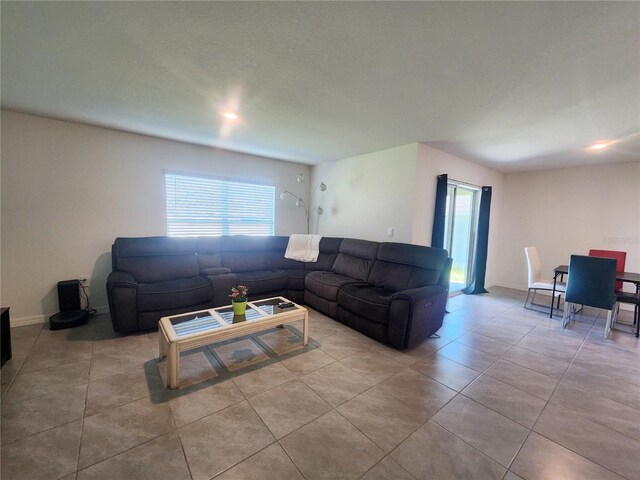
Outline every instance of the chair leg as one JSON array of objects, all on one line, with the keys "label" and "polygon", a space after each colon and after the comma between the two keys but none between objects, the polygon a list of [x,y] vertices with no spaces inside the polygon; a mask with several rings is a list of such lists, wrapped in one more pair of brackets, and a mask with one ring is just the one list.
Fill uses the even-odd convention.
[{"label": "chair leg", "polygon": [[523,307],[523,308],[527,308],[527,305],[529,297],[531,291],[530,287],[527,292],[527,293]]},{"label": "chair leg", "polygon": [[562,323],[562,327],[565,329],[568,323],[570,312],[571,304],[565,301],[563,315]]},{"label": "chair leg", "polygon": [[606,339],[609,335],[611,330],[612,319],[613,315],[613,310],[609,310],[607,315],[607,319],[606,323],[603,337]]},{"label": "chair leg", "polygon": [[556,309],[558,309],[559,311],[560,307],[561,295],[560,293],[558,296]]}]

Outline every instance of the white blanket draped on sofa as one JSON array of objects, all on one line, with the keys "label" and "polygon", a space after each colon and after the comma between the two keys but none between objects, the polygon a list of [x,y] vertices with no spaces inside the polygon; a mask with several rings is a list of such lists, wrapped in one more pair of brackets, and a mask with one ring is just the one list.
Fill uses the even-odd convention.
[{"label": "white blanket draped on sofa", "polygon": [[290,235],[290,236],[285,254],[285,258],[291,259],[304,262],[316,262],[319,254],[319,245],[322,235],[294,234]]}]

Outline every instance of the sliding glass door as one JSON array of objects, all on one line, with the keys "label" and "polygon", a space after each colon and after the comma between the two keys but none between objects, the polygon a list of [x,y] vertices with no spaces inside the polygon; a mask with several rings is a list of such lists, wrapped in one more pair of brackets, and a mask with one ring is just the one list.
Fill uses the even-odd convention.
[{"label": "sliding glass door", "polygon": [[480,189],[454,182],[449,182],[447,192],[445,228],[445,246],[453,260],[451,279],[451,292],[463,289],[470,283],[474,258]]}]

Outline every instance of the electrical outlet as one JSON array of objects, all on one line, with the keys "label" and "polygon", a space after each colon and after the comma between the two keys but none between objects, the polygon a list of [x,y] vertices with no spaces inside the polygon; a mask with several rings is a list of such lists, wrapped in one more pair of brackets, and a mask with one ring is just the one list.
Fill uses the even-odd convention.
[{"label": "electrical outlet", "polygon": [[80,275],[78,279],[81,285],[85,287],[89,287],[90,285],[90,277],[87,275]]}]

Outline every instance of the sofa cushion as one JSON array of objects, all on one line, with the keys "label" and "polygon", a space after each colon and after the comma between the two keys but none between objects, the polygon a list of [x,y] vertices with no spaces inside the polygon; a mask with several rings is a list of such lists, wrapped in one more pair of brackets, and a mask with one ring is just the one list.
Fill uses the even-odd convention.
[{"label": "sofa cushion", "polygon": [[276,269],[282,269],[293,270],[298,269],[303,270],[305,264],[302,262],[290,259],[284,257],[288,244],[289,236],[273,236],[267,238],[266,246],[267,258],[269,268]]},{"label": "sofa cushion", "polygon": [[389,310],[394,292],[385,288],[376,286],[366,283],[354,283],[343,286],[338,293],[337,301],[338,305],[368,320],[381,324],[388,324],[389,318]]},{"label": "sofa cushion", "polygon": [[304,289],[305,278],[309,272],[305,270],[293,269],[294,270],[288,269],[284,271],[287,273],[288,280],[287,285],[287,289],[290,290],[303,291]]},{"label": "sofa cushion", "polygon": [[324,237],[320,241],[318,258],[316,262],[308,262],[304,263],[304,267],[306,270],[317,271],[331,271],[335,262],[337,256],[340,251],[340,247],[344,238]]},{"label": "sofa cushion", "polygon": [[187,279],[182,279],[146,284],[139,284],[137,292],[137,307],[139,312],[148,311],[170,310],[205,303],[211,304],[212,294],[211,285],[207,278],[199,276]]},{"label": "sofa cushion", "polygon": [[238,285],[246,285],[249,289],[249,297],[262,293],[278,291],[286,289],[288,280],[287,273],[282,270],[272,269],[270,270],[265,270],[251,271],[236,273],[236,277]]},{"label": "sofa cushion", "polygon": [[344,239],[341,244],[340,249],[340,253],[338,254],[333,267],[333,272],[361,281],[367,281],[371,268],[372,267],[380,244],[376,242],[352,239]]},{"label": "sofa cushion", "polygon": [[198,262],[200,271],[211,268],[217,268],[222,267],[221,258],[221,237],[213,236],[202,236],[197,238],[196,249],[198,257]]},{"label": "sofa cushion", "polygon": [[331,272],[316,271],[308,273],[305,279],[305,289],[311,292],[317,296],[330,301],[336,302],[339,289],[346,284],[357,282],[354,279]]},{"label": "sofa cushion", "polygon": [[222,266],[231,269],[232,272],[247,272],[252,271],[265,270],[269,268],[268,264],[266,248],[267,237],[257,236],[236,235],[234,236],[223,236],[221,246]]},{"label": "sofa cushion", "polygon": [[133,275],[137,282],[145,284],[180,279],[186,279],[198,275],[198,266],[196,252],[196,238],[178,237],[146,237],[144,238],[116,238],[113,247],[113,254],[114,270],[124,271]]},{"label": "sofa cushion", "polygon": [[368,281],[374,285],[394,291],[399,291],[437,284],[448,257],[446,250],[422,246],[396,243],[382,243],[378,251],[376,260],[372,268]]}]

